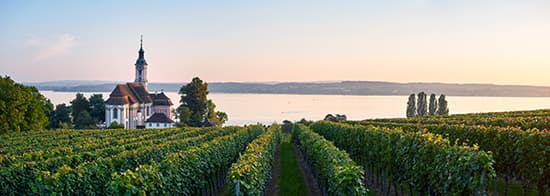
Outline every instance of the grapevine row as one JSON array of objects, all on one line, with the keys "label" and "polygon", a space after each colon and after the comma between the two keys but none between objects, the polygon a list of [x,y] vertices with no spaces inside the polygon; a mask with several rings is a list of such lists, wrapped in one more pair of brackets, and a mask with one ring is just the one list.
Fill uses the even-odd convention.
[{"label": "grapevine row", "polygon": [[521,181],[524,188],[532,187],[536,187],[540,192],[544,192],[550,184],[550,132],[546,131],[540,131],[536,129],[523,130],[518,128],[510,128],[483,126],[449,125],[424,125],[410,124],[388,123],[375,123],[379,126],[392,127],[400,128],[408,132],[422,131],[423,130],[433,133],[440,134],[452,141],[458,143],[477,144],[481,150],[487,151],[491,151],[496,162],[495,167],[497,174],[507,182],[513,179]]},{"label": "grapevine row", "polygon": [[221,137],[215,139],[184,151],[175,152],[169,154],[159,163],[154,162],[148,165],[141,165],[135,169],[117,173],[113,176],[109,184],[109,190],[111,194],[170,195],[212,195],[217,192],[230,166],[249,143],[259,135],[264,132],[264,128],[260,126],[253,126],[243,129],[234,134]]},{"label": "grapevine row", "polygon": [[347,153],[339,149],[330,142],[318,134],[311,131],[308,127],[301,125],[297,125],[294,129],[292,137],[304,154],[310,164],[320,178],[318,180],[324,194],[333,195],[366,195],[368,191],[363,182],[364,176],[364,170],[352,160]]},{"label": "grapevine row", "polygon": [[272,165],[277,147],[279,145],[281,134],[280,127],[276,125],[273,125],[262,135],[248,145],[244,153],[239,157],[238,161],[231,166],[228,173],[228,187],[234,188],[233,192],[237,193],[239,195],[262,195],[267,189],[267,184],[271,177]]},{"label": "grapevine row", "polygon": [[[136,167],[141,164],[149,163],[151,161],[158,161],[164,158],[166,153],[175,152],[186,149],[221,136],[234,133],[241,128],[233,127],[217,131],[210,131],[196,136],[178,140],[175,140],[151,146],[145,141],[140,147],[133,150],[123,151],[112,156],[104,157],[100,157],[92,161],[70,160],[61,160],[58,162],[47,164],[48,168],[44,168],[36,167],[44,163],[30,162],[17,163],[7,168],[2,168],[0,175],[0,187],[3,195],[7,195],[21,193],[48,193],[83,194],[87,195],[92,193],[103,194],[107,191],[106,187],[113,173]],[[77,163],[75,167],[68,166],[67,161],[73,161]]]},{"label": "grapevine row", "polygon": [[398,129],[390,129],[371,126],[366,127],[320,121],[311,125],[313,130],[328,139],[334,142],[336,146],[347,151],[355,161],[365,166],[372,179],[375,173],[385,178],[393,184],[409,187],[411,194],[419,193],[441,195],[465,195],[480,194],[486,191],[490,180],[496,175],[493,167],[494,161],[490,153],[479,150],[476,146],[472,147],[451,145],[449,141],[436,134],[428,133],[406,133]]}]

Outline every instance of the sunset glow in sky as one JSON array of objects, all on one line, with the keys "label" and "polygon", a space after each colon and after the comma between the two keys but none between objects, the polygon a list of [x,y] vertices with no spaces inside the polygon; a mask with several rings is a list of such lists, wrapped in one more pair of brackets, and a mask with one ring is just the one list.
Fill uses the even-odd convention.
[{"label": "sunset glow in sky", "polygon": [[0,10],[0,75],[9,75],[17,81],[82,80],[99,80],[132,81],[140,34],[144,35],[145,56],[149,64],[149,82],[185,82],[197,75],[208,82],[239,81],[251,82],[280,81],[376,80],[380,81],[521,84],[550,86],[550,1],[442,0],[360,1],[351,0],[317,1],[280,0],[276,1],[55,1],[3,1]]}]

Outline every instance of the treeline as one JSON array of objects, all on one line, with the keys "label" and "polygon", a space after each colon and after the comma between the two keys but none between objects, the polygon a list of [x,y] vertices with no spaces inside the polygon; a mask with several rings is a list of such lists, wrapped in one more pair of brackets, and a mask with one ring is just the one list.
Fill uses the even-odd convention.
[{"label": "treeline", "polygon": [[419,92],[417,100],[415,94],[411,94],[408,99],[407,106],[406,115],[407,117],[426,116],[445,116],[449,114],[448,104],[445,95],[441,94],[439,98],[437,99],[435,94],[431,93],[430,97],[429,106],[427,99],[427,94],[423,92]]},{"label": "treeline", "polygon": [[[55,109],[49,117],[50,124],[47,128],[52,129],[57,129],[62,128],[67,129],[71,128],[80,129],[91,129],[98,128],[98,125],[105,121],[105,107],[104,100],[102,94],[93,94],[90,98],[86,98],[83,94],[77,93],[75,98],[70,102],[70,106],[64,103],[56,105]],[[119,125],[113,128],[121,128]]]},{"label": "treeline", "polygon": [[0,77],[0,133],[35,131],[45,129],[73,128],[80,129],[88,129],[97,128],[97,125],[101,123],[105,120],[105,107],[104,100],[101,94],[94,94],[88,99],[82,94],[78,93],[75,98],[68,105],[64,103],[54,106],[51,101],[42,95],[37,88],[16,83],[8,76]]},{"label": "treeline", "polygon": [[[42,95],[37,88],[16,83],[8,76],[0,77],[0,134],[10,132],[33,131],[45,129],[94,129],[99,127],[105,120],[105,101],[102,94],[94,94],[87,98],[82,93],[77,93],[74,99],[69,103],[62,103],[54,106],[51,101]],[[178,122],[175,124],[180,127],[200,127],[221,126],[228,120],[228,116],[225,112],[217,111],[216,106],[213,101],[207,98],[208,92],[208,83],[204,82],[197,77],[186,85],[182,86],[179,93],[181,97],[180,105],[174,113]],[[105,126],[108,128],[124,128],[124,125],[115,123]]]}]

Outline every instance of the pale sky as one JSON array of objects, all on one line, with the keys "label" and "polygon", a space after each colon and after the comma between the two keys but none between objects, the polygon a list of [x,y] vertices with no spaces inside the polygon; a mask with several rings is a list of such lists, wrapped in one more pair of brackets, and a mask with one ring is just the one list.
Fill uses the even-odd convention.
[{"label": "pale sky", "polygon": [[140,34],[144,35],[145,57],[149,64],[149,82],[186,82],[196,75],[209,82],[316,81],[351,80],[374,80],[378,81],[519,84],[550,86],[550,1],[458,0],[413,0],[391,1],[342,0],[324,1],[318,0],[232,1],[25,1],[7,0],[0,4],[0,75],[9,75],[17,81],[94,80],[132,81]]}]

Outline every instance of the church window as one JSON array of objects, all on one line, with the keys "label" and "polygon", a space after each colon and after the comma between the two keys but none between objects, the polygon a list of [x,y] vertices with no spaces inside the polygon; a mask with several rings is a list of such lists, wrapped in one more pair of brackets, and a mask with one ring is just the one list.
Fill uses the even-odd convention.
[{"label": "church window", "polygon": [[113,110],[113,119],[118,119],[118,110],[119,109],[115,108]]},{"label": "church window", "polygon": [[156,126],[159,127],[160,127],[159,123],[156,123]]}]

